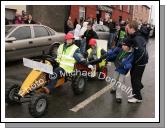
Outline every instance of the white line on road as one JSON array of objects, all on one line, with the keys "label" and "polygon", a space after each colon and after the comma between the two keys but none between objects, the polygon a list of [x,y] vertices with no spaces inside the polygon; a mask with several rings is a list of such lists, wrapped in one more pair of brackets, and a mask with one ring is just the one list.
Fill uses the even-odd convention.
[{"label": "white line on road", "polygon": [[112,85],[110,84],[108,85],[104,88],[99,91],[88,98],[86,99],[82,102],[78,104],[74,107],[71,109],[70,110],[74,112],[78,112],[81,108],[82,109],[90,103],[102,95],[108,91],[112,88]]}]

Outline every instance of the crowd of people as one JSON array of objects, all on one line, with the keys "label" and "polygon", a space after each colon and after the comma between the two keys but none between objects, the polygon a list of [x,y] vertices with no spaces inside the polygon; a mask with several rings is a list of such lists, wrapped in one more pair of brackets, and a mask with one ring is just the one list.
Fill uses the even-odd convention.
[{"label": "crowd of people", "polygon": [[[96,34],[94,26],[97,24],[104,25],[108,27],[109,29],[108,46],[107,44],[108,49],[110,49],[114,46],[120,46],[124,38],[127,37],[126,29],[126,25],[129,23],[127,19],[127,21],[119,20],[117,22],[110,18],[109,18],[106,20],[105,20],[102,18],[101,17],[97,23],[97,19],[95,18],[88,17],[85,21],[83,17],[82,17],[79,19],[75,19],[75,20],[73,23],[71,18],[70,16],[66,22],[65,21],[65,26],[64,31],[65,29],[65,34],[69,33],[67,32],[73,32],[77,43],[79,44],[79,40],[83,39],[83,35],[84,36],[86,37],[87,41],[87,45],[88,44],[88,40],[91,39],[87,37],[89,37],[98,38],[97,34]],[[140,25],[138,21],[138,29],[143,37],[145,38],[148,43],[149,35],[149,34],[151,30],[151,25],[145,22],[140,22]],[[87,32],[88,34],[91,33],[92,35],[93,36],[86,36]],[[91,31],[88,31],[89,30]],[[93,31],[93,34],[92,33]],[[85,32],[85,35],[84,34]]]},{"label": "crowd of people", "polygon": [[[74,44],[76,44],[80,49],[80,50],[84,57],[89,56],[89,54],[94,54],[97,59],[96,59],[99,63],[103,61],[114,62],[116,68],[113,77],[114,78],[118,81],[122,82],[125,80],[125,76],[130,70],[131,80],[132,90],[133,96],[129,97],[128,102],[135,103],[142,102],[142,97],[141,90],[144,86],[141,81],[142,79],[143,73],[148,62],[149,56],[148,58],[148,53],[146,47],[147,44],[149,39],[150,26],[146,23],[140,24],[136,21],[135,20],[131,21],[124,21],[122,20],[116,23],[116,22],[111,19],[107,21],[102,21],[104,20],[100,19],[99,23],[105,25],[109,27],[108,48],[105,54],[104,49],[100,55],[100,58],[98,58],[98,50],[101,50],[96,46],[96,42],[95,39],[98,39],[98,36],[94,30],[93,26],[95,25],[97,21],[92,19],[93,18],[88,18],[87,20],[83,20],[83,17],[79,20],[75,20],[75,24],[72,23],[71,17],[70,16],[67,22],[65,30],[67,34],[70,33],[74,34]],[[113,86],[111,92],[111,93],[116,92],[116,101],[120,103],[122,100],[122,91],[119,87],[115,86]],[[86,54],[91,47],[92,53],[88,53],[86,56],[85,52]]]},{"label": "crowd of people", "polygon": [[[33,19],[32,15],[30,14],[26,14],[25,10],[24,12],[23,10],[21,15],[19,12],[16,12],[15,16],[11,23],[12,24],[36,24],[36,23]],[[8,19],[6,17],[5,19],[5,25],[9,25],[10,23]]]},{"label": "crowd of people", "polygon": [[[56,59],[60,66],[54,70],[57,74],[60,70],[70,72],[75,68],[70,66],[65,62],[70,61],[68,58],[70,56],[71,61],[70,64],[74,64],[76,62],[80,62],[86,64],[91,64],[86,62],[85,58],[89,57],[88,58],[95,61],[92,63],[98,63],[104,66],[106,61],[109,62],[114,62],[116,68],[113,77],[122,83],[125,79],[125,75],[130,71],[133,96],[127,102],[137,103],[142,101],[142,97],[141,90],[144,86],[141,81],[142,79],[143,73],[148,62],[148,55],[146,47],[149,39],[150,26],[146,23],[139,25],[138,21],[125,21],[121,20],[118,22],[116,22],[110,18],[105,22],[101,17],[99,22],[98,20],[91,18],[91,17],[85,20],[83,18],[77,19],[76,18],[73,24],[71,16],[65,23],[65,27],[64,29],[66,34],[65,39],[65,43],[59,47],[58,52],[62,52],[57,56],[64,55],[65,59],[59,59],[59,57]],[[98,47],[97,48],[96,40],[98,37],[97,33],[94,30],[94,24],[99,24],[108,26],[109,30],[108,45],[108,49],[104,50]],[[23,11],[22,15],[16,14],[15,18],[13,21],[14,24],[33,24],[37,22],[33,21],[31,14],[26,15]],[[122,101],[122,90],[116,86],[113,86],[111,93],[116,92],[116,98],[119,103]],[[47,89],[52,87],[56,80],[46,87],[46,91],[50,91]]]}]

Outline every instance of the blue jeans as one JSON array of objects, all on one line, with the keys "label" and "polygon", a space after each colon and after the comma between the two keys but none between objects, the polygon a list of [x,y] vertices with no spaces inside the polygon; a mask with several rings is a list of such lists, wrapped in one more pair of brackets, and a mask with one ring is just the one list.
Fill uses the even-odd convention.
[{"label": "blue jeans", "polygon": [[108,43],[108,49],[111,49],[112,47],[112,42],[115,38],[116,37],[116,33],[114,32],[109,34]]},{"label": "blue jeans", "polygon": [[86,51],[86,46],[87,42],[86,44],[86,39],[82,39],[84,40],[81,40],[80,45],[80,49],[82,54],[84,54]]},{"label": "blue jeans", "polygon": [[81,40],[75,40],[75,45],[79,47],[80,49],[81,45]]},{"label": "blue jeans", "polygon": [[59,78],[60,80],[61,74],[60,76],[60,72],[64,73],[65,71],[63,68],[59,67],[55,68],[54,67],[53,73],[54,71],[54,74],[50,76],[50,81],[47,86],[47,88],[50,88],[48,89],[53,90],[55,85],[58,80]]}]

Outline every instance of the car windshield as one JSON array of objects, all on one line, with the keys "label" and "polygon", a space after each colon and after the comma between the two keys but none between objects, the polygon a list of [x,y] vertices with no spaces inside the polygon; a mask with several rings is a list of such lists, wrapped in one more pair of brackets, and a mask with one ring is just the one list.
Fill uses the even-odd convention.
[{"label": "car windshield", "polygon": [[17,27],[15,26],[5,26],[5,36],[6,36],[15,28]]}]

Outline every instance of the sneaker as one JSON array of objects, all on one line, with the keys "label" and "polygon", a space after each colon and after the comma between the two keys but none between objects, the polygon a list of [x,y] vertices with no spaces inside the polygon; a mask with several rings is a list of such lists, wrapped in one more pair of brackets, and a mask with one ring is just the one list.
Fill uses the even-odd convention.
[{"label": "sneaker", "polygon": [[122,99],[120,98],[116,98],[116,102],[119,103],[123,102],[122,101]]},{"label": "sneaker", "polygon": [[128,99],[129,104],[130,103],[141,103],[143,101],[138,99],[137,99],[133,97],[134,98]]}]

